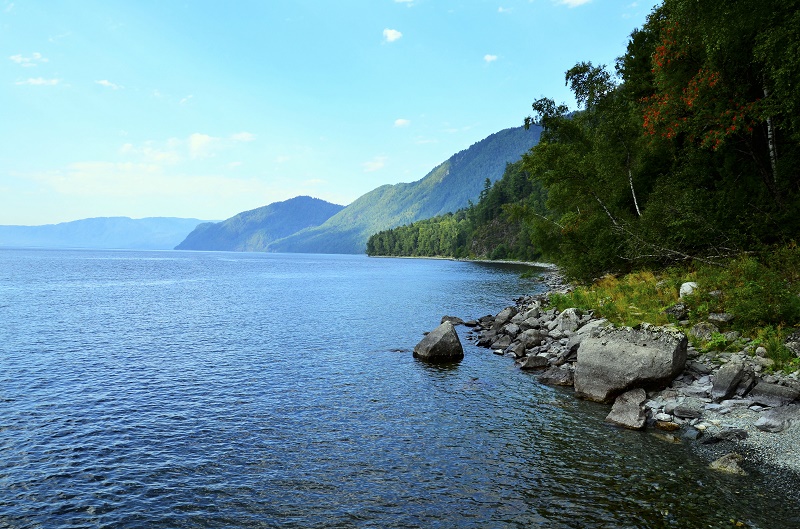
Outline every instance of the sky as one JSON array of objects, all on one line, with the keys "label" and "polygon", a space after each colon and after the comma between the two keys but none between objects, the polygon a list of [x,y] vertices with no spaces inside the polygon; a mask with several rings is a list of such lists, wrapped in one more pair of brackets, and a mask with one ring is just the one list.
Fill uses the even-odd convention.
[{"label": "sky", "polygon": [[563,73],[579,61],[611,65],[625,50],[629,34],[643,23],[657,1],[641,0],[239,0],[227,2],[196,0],[0,0],[0,224],[41,225],[102,216],[152,217],[161,216],[221,220],[247,210],[304,194],[345,205],[380,185],[419,180],[442,161],[497,131],[522,125],[534,100],[546,96],[575,107]]}]

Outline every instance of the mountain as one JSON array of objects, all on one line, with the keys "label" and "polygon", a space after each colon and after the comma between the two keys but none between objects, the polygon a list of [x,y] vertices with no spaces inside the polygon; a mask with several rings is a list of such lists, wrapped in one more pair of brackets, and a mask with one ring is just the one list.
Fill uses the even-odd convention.
[{"label": "mountain", "polygon": [[454,211],[467,206],[470,201],[477,201],[487,178],[493,182],[501,178],[508,163],[515,162],[537,142],[541,131],[537,126],[529,130],[520,127],[503,130],[491,135],[454,155],[431,171],[423,178],[416,182],[382,186],[362,196],[319,226],[306,229],[270,244],[270,251],[310,253],[365,253],[366,243],[371,235],[380,231]]},{"label": "mountain", "polygon": [[343,206],[306,196],[301,196],[240,213],[224,221],[216,223],[205,223],[196,227],[175,249],[180,250],[264,251],[273,250],[270,246],[273,241],[286,237],[306,228],[318,226],[343,209]]},{"label": "mountain", "polygon": [[0,247],[90,248],[97,249],[171,249],[199,224],[205,221],[195,219],[156,217],[133,219],[126,217],[97,217],[56,224],[33,226],[20,226],[6,225],[0,226]]}]

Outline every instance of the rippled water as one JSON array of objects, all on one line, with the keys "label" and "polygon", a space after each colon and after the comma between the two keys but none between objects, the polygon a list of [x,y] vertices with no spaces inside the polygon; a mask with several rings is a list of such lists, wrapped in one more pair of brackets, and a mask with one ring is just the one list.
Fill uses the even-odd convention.
[{"label": "rippled water", "polygon": [[533,292],[538,284],[520,277],[520,266],[420,260],[370,259],[366,257],[211,253],[0,250],[0,528],[13,527],[383,527],[731,527],[734,521],[761,528],[800,526],[798,510],[758,471],[744,479],[714,474],[686,446],[670,445],[650,435],[611,428],[602,422],[607,408],[576,400],[567,392],[544,387],[500,357],[465,343],[466,359],[456,366],[436,367],[413,360],[410,350],[446,313],[469,318],[497,312],[517,296]]}]

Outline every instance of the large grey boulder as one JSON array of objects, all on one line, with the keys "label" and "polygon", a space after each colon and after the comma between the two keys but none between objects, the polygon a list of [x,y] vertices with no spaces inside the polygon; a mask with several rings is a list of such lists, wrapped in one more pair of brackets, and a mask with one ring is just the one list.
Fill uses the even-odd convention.
[{"label": "large grey boulder", "polygon": [[507,307],[500,312],[495,318],[493,325],[493,330],[498,330],[502,328],[505,324],[509,323],[514,316],[517,315],[518,311],[515,307]]},{"label": "large grey boulder", "polygon": [[644,404],[647,398],[645,390],[640,388],[627,391],[615,399],[611,411],[607,416],[605,420],[614,424],[630,429],[639,430],[645,428],[646,416]]},{"label": "large grey boulder", "polygon": [[461,360],[464,356],[462,345],[453,325],[449,321],[445,321],[422,339],[413,350],[413,357],[432,362],[449,362]]},{"label": "large grey boulder", "polygon": [[771,409],[762,413],[761,417],[754,423],[755,427],[762,431],[776,433],[780,432],[786,429],[794,423],[800,420],[800,405],[791,405]]},{"label": "large grey boulder", "polygon": [[745,367],[743,363],[737,362],[729,362],[721,367],[717,372],[715,376],[711,392],[711,397],[717,402],[725,399],[729,399],[735,392],[745,373]]},{"label": "large grey boulder", "polygon": [[606,327],[586,338],[582,341],[578,350],[575,371],[575,391],[577,396],[599,402],[609,402],[618,395],[631,388],[662,389],[683,370],[686,361],[687,349],[687,338],[682,332],[672,329],[643,324],[638,328],[622,327]]},{"label": "large grey boulder", "polygon": [[800,394],[796,389],[766,382],[762,380],[756,384],[754,388],[749,392],[748,398],[760,405],[773,407],[784,406],[791,403],[797,399]]},{"label": "large grey boulder", "polygon": [[581,315],[577,308],[568,308],[559,314],[554,320],[557,324],[556,328],[557,328],[561,331],[567,331],[574,332],[580,327],[581,321]]}]

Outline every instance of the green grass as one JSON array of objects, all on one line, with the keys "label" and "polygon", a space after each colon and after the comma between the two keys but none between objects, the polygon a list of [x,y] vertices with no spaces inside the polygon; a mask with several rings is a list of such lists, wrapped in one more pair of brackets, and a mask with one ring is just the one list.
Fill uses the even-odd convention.
[{"label": "green grass", "polygon": [[[620,277],[606,276],[589,285],[576,287],[571,293],[551,295],[551,303],[560,310],[570,307],[594,311],[595,315],[606,318],[616,325],[635,326],[643,322],[659,325],[679,324],[662,311],[680,301],[688,307],[687,331],[696,323],[707,321],[710,313],[729,313],[735,318],[728,324],[719,324],[719,331],[706,341],[693,340],[694,345],[703,352],[740,350],[748,342],[755,347],[762,344],[767,350],[767,357],[775,361],[774,370],[794,371],[800,367],[800,362],[784,344],[785,337],[800,325],[800,249],[795,243],[757,255],[747,255],[731,260],[723,267],[706,265],[690,267],[676,267],[658,271],[640,271]],[[693,294],[680,299],[678,294],[681,283],[694,280],[699,286]],[[742,338],[731,343],[723,333],[733,330],[740,332]]]}]

